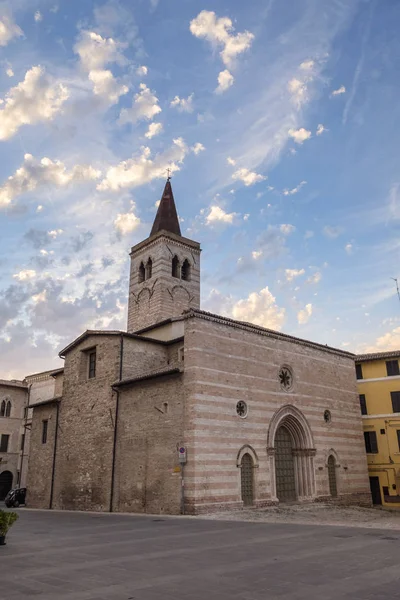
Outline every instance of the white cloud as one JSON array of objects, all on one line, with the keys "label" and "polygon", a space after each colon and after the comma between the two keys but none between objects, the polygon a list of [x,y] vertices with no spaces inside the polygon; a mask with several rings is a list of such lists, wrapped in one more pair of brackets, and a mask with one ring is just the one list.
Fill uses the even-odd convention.
[{"label": "white cloud", "polygon": [[148,73],[148,68],[146,66],[142,65],[143,66],[139,66],[136,71],[136,74],[140,76],[146,76]]},{"label": "white cloud", "polygon": [[126,59],[120,51],[126,47],[126,44],[121,43],[111,38],[104,38],[96,32],[84,30],[80,32],[79,41],[74,45],[74,52],[79,55],[82,66],[86,71],[98,70],[102,69],[106,64],[115,63],[122,65],[126,64]]},{"label": "white cloud", "polygon": [[193,35],[198,38],[203,38],[210,42],[213,47],[222,47],[220,55],[223,62],[227,67],[231,66],[237,56],[250,48],[254,35],[247,31],[234,35],[234,28],[231,19],[227,17],[218,18],[214,12],[204,10],[199,13],[197,17],[190,22],[190,30]]},{"label": "white cloud", "polygon": [[304,309],[300,310],[297,315],[298,322],[300,325],[305,324],[307,323],[312,314],[313,308],[311,303],[310,303],[306,305]]},{"label": "white cloud", "polygon": [[194,144],[191,148],[192,152],[196,155],[203,151],[205,151],[205,148],[203,144],[198,142],[199,143]]},{"label": "white cloud", "polygon": [[43,205],[38,205],[36,209],[36,212],[41,212],[43,209]]},{"label": "white cloud", "polygon": [[12,77],[14,76],[14,72],[12,68],[10,67],[6,69],[6,74],[8,77]]},{"label": "white cloud", "polygon": [[0,19],[0,46],[6,46],[13,38],[23,36],[23,31],[13,22],[12,18],[8,17],[4,15]]},{"label": "white cloud", "polygon": [[291,281],[295,278],[301,276],[305,274],[305,270],[303,269],[285,269],[285,272],[286,280],[290,282]]},{"label": "white cloud", "polygon": [[303,186],[307,184],[307,182],[306,181],[302,181],[294,188],[290,190],[289,189],[285,189],[283,192],[284,196],[293,195],[299,192]]},{"label": "white cloud", "polygon": [[43,17],[40,11],[38,10],[37,10],[34,15],[34,18],[35,22],[41,22],[43,19]]},{"label": "white cloud", "polygon": [[116,191],[121,189],[137,187],[159,178],[164,179],[168,167],[172,173],[180,170],[180,165],[188,153],[189,149],[182,138],[173,139],[173,146],[163,153],[156,155],[154,159],[151,158],[151,150],[147,147],[142,147],[140,155],[122,162],[115,166],[108,169],[105,177],[97,187],[101,191],[109,190]]},{"label": "white cloud", "polygon": [[[0,207],[8,206],[16,197],[27,192],[30,192],[44,185],[52,185],[58,187],[65,187],[73,182],[93,180],[100,177],[101,172],[88,165],[75,165],[69,171],[61,161],[53,161],[45,156],[39,161],[29,154],[25,154],[22,166],[17,169],[15,173],[6,180],[0,188]],[[41,211],[43,207],[39,205],[36,210]]]},{"label": "white cloud", "polygon": [[319,124],[316,131],[316,135],[318,135],[318,136],[327,131],[328,131],[324,126],[323,124]]},{"label": "white cloud", "polygon": [[281,224],[279,228],[282,233],[286,235],[290,235],[289,234],[294,232],[296,228],[293,225],[289,224]]},{"label": "white cloud", "polygon": [[193,106],[193,99],[194,95],[193,93],[186,98],[180,98],[178,95],[171,101],[170,106],[176,108],[179,112],[183,112],[192,113],[194,109]]},{"label": "white cloud", "polygon": [[127,213],[123,214],[118,214],[114,222],[114,226],[118,232],[124,235],[133,231],[140,225],[140,219],[132,213]]},{"label": "white cloud", "polygon": [[310,59],[309,60],[303,61],[300,65],[300,69],[303,71],[311,71],[314,69],[315,65],[315,61]]},{"label": "white cloud", "polygon": [[294,139],[294,140],[297,144],[301,144],[305,141],[309,139],[311,136],[311,131],[305,129],[305,128],[301,128],[297,130],[293,129],[289,129],[288,133],[290,137]]},{"label": "white cloud", "polygon": [[305,239],[309,239],[313,237],[314,236],[314,232],[310,230],[307,230],[304,236]]},{"label": "white cloud", "polygon": [[91,70],[88,75],[89,79],[93,84],[93,91],[95,95],[103,96],[110,104],[114,104],[118,103],[120,96],[126,94],[129,90],[128,86],[118,83],[110,70],[105,70],[100,69],[96,70]]},{"label": "white cloud", "polygon": [[311,284],[315,284],[319,283],[322,278],[322,276],[321,272],[315,272],[314,274],[307,279],[306,283]]},{"label": "white cloud", "polygon": [[349,243],[345,245],[345,250],[348,255],[351,255],[353,251],[353,245],[350,243]]},{"label": "white cloud", "polygon": [[230,157],[226,157],[228,158],[226,159],[228,164],[232,166],[235,166],[236,165],[236,161]]},{"label": "white cloud", "polygon": [[22,270],[19,272],[13,275],[13,278],[18,280],[19,281],[26,281],[32,279],[36,277],[36,272],[35,270],[25,269],[27,270]]},{"label": "white cloud", "polygon": [[263,254],[264,253],[260,250],[261,251],[253,251],[252,254],[252,258],[255,260],[257,260],[261,258]]},{"label": "white cloud", "polygon": [[345,86],[342,85],[341,87],[333,91],[332,90],[331,96],[335,96],[343,94],[347,91],[346,90]]},{"label": "white cloud", "polygon": [[161,133],[163,129],[163,125],[160,123],[151,122],[149,125],[148,131],[145,133],[145,137],[149,139],[150,139]]},{"label": "white cloud", "polygon": [[120,124],[130,123],[134,123],[142,119],[151,120],[162,111],[158,103],[158,99],[146,85],[142,83],[140,86],[141,91],[135,94],[132,108],[128,109],[125,108],[121,110],[119,121]]},{"label": "white cloud", "polygon": [[211,225],[217,223],[233,224],[235,218],[238,216],[237,213],[226,213],[221,207],[214,205],[210,207],[210,211],[206,218],[206,224]]},{"label": "white cloud", "polygon": [[104,69],[105,66],[112,63],[123,65],[128,62],[121,52],[126,46],[126,44],[116,41],[112,38],[104,38],[98,33],[92,31],[82,30],[78,40],[74,47],[74,52],[79,55],[82,67],[88,74],[88,78],[93,84],[93,93],[106,99],[108,103],[113,104],[117,103],[121,95],[125,94],[130,90],[126,85],[120,84],[109,69]]},{"label": "white cloud", "polygon": [[234,78],[233,76],[228,69],[224,69],[226,70],[221,71],[218,76],[218,86],[215,91],[215,92],[219,94],[224,92],[232,86],[234,82]]},{"label": "white cloud", "polygon": [[396,327],[391,331],[377,338],[374,344],[363,349],[362,352],[378,352],[395,350],[395,351],[400,349],[400,327]]},{"label": "white cloud", "polygon": [[297,78],[292,78],[288,83],[288,89],[296,105],[300,107],[307,98],[307,86],[305,81]]},{"label": "white cloud", "polygon": [[246,187],[253,185],[258,182],[265,180],[268,177],[250,171],[250,169],[242,168],[234,172],[231,179],[242,181]]},{"label": "white cloud", "polygon": [[3,105],[5,107],[0,110],[0,139],[7,139],[13,136],[23,124],[34,124],[43,121],[51,121],[54,117],[61,109],[63,104],[67,99],[69,95],[68,89],[60,83],[55,82],[48,76],[43,68],[39,66],[34,66],[26,74],[24,80],[14,87],[10,89],[6,96]]},{"label": "white cloud", "polygon": [[323,232],[325,236],[331,239],[334,239],[341,235],[343,231],[341,227],[338,227],[326,226],[323,228]]},{"label": "white cloud", "polygon": [[285,316],[285,309],[277,306],[275,297],[271,293],[267,286],[259,292],[252,292],[246,299],[242,299],[233,304],[231,311],[233,318],[242,321],[253,323],[260,326],[276,330],[280,330],[283,324]]},{"label": "white cloud", "polygon": [[51,230],[47,232],[49,237],[50,236],[53,239],[55,239],[60,235],[65,232],[62,230],[64,229],[59,229],[61,228],[57,229]]},{"label": "white cloud", "polygon": [[47,299],[47,291],[46,289],[41,292],[37,294],[36,294],[31,297],[34,304],[37,304],[41,302],[45,302]]}]

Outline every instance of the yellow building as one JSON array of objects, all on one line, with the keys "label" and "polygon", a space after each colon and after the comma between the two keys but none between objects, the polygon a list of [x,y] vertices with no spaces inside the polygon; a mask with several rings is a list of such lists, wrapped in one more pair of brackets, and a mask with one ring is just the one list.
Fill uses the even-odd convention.
[{"label": "yellow building", "polygon": [[400,372],[399,368],[400,350],[370,354],[356,356],[356,372],[364,432],[372,497],[374,504],[381,504],[393,507],[400,507]]}]

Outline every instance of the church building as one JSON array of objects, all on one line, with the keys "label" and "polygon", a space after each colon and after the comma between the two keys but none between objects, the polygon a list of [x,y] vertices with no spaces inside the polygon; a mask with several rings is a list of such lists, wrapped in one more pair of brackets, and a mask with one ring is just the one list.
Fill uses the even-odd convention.
[{"label": "church building", "polygon": [[371,499],[353,354],[347,352],[200,310],[200,243],[182,237],[171,185],[168,178],[149,237],[131,249],[131,258],[127,331],[87,330],[61,351],[65,370],[58,372],[54,396],[35,405],[31,428],[27,502],[30,507],[78,510],[197,514],[246,506],[261,507],[287,502],[319,501],[371,505]]}]

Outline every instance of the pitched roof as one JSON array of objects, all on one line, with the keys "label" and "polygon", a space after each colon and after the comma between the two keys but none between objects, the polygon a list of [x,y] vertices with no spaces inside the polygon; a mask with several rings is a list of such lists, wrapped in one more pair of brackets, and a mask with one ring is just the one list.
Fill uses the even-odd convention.
[{"label": "pitched roof", "polygon": [[355,362],[364,362],[383,359],[400,358],[400,350],[389,351],[372,353],[367,354],[355,355]]},{"label": "pitched roof", "polygon": [[181,236],[181,232],[177,213],[170,180],[168,177],[153,225],[149,238],[163,230]]}]

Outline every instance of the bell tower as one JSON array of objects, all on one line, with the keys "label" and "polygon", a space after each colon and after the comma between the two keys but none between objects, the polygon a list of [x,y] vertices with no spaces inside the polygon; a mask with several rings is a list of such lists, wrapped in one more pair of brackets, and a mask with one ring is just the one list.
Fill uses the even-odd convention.
[{"label": "bell tower", "polygon": [[128,311],[128,321],[127,332],[132,333],[153,325],[172,317],[180,316],[184,310],[191,308],[200,308],[200,243],[182,237],[170,179],[168,177],[150,235],[147,239],[131,248],[131,260]]}]

